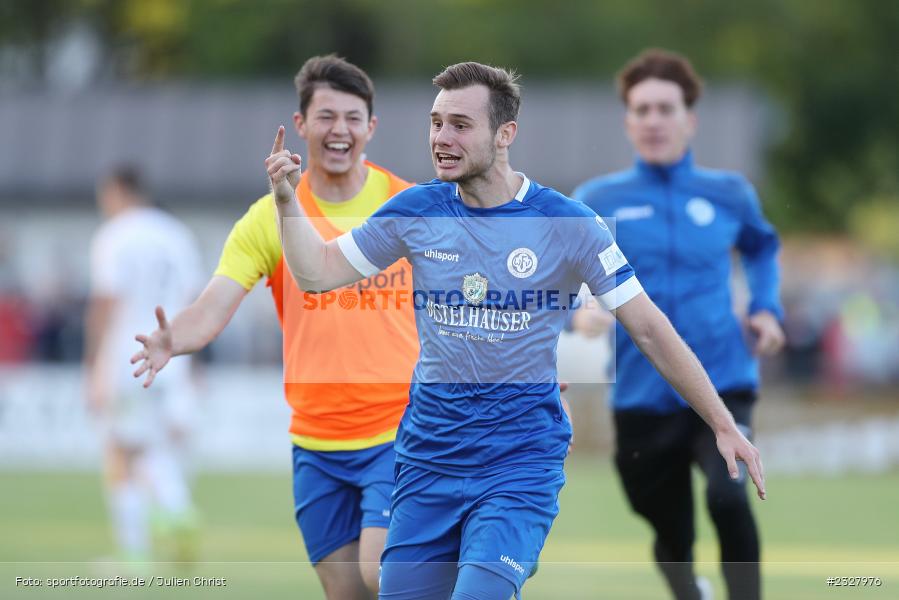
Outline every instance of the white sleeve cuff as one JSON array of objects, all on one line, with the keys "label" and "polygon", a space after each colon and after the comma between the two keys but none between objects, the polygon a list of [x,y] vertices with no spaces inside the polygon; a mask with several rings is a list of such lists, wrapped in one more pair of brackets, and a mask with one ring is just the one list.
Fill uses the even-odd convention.
[{"label": "white sleeve cuff", "polygon": [[613,310],[618,308],[641,293],[643,289],[636,276],[634,275],[615,288],[601,295],[598,299],[606,310]]},{"label": "white sleeve cuff", "polygon": [[364,277],[370,277],[378,273],[383,270],[373,264],[367,259],[358,246],[353,238],[352,231],[348,231],[337,238],[338,245],[348,262]]}]

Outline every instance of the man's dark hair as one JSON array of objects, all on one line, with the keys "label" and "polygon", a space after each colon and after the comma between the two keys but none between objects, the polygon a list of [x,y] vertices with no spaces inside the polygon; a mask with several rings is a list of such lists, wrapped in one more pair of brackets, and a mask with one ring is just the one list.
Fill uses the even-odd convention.
[{"label": "man's dark hair", "polygon": [[128,164],[122,164],[111,169],[105,178],[105,182],[115,184],[133,196],[138,197],[142,197],[146,195],[146,190],[142,174],[140,170],[136,165]]},{"label": "man's dark hair", "polygon": [[368,116],[371,117],[373,110],[374,88],[372,81],[364,71],[355,65],[333,54],[323,56],[315,56],[306,61],[295,77],[294,81],[299,100],[300,113],[305,115],[316,89],[320,87],[328,87],[332,89],[354,95],[365,101],[368,111]]},{"label": "man's dark hair", "polygon": [[629,91],[636,85],[646,79],[653,78],[674,82],[682,89],[685,105],[691,109],[701,94],[703,85],[701,80],[693,68],[689,60],[679,54],[656,48],[651,48],[644,51],[625,65],[618,75],[617,80],[619,95],[623,102],[627,104]]},{"label": "man's dark hair", "polygon": [[449,66],[442,72],[433,78],[433,84],[443,90],[451,90],[460,89],[475,85],[485,85],[489,91],[489,118],[491,127],[495,132],[501,124],[517,120],[521,102],[520,86],[517,82],[520,76],[515,72],[474,62],[465,62]]}]

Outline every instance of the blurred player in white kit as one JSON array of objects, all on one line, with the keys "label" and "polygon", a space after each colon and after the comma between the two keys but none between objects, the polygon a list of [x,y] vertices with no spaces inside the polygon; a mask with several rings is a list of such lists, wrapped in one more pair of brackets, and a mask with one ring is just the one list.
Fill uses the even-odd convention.
[{"label": "blurred player in white kit", "polygon": [[104,221],[92,239],[90,261],[90,295],[86,318],[85,376],[88,407],[103,433],[104,481],[107,503],[118,548],[117,561],[145,561],[153,559],[150,525],[171,548],[166,560],[185,561],[193,559],[196,519],[185,470],[183,455],[194,412],[194,392],[188,357],[173,359],[150,391],[134,380],[128,358],[134,346],[134,332],[155,329],[154,309],[158,306],[176,314],[194,298],[201,283],[201,260],[195,239],[186,226],[170,214],[152,205],[145,194],[138,169],[124,165],[111,171],[97,186],[97,202]]}]

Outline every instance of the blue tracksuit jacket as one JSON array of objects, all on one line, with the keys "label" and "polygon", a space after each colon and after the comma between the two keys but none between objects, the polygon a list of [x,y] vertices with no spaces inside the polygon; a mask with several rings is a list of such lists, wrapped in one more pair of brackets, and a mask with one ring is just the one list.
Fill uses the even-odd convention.
[{"label": "blue tracksuit jacket", "polygon": [[[689,152],[674,165],[657,166],[638,161],[632,169],[589,180],[576,189],[573,196],[607,219],[619,245],[646,291],[701,360],[718,392],[757,388],[759,370],[732,306],[730,281],[733,250],[741,256],[751,294],[750,314],[766,309],[782,320],[782,309],[779,300],[778,236],[763,215],[754,188],[741,174],[696,167]],[[640,409],[667,414],[687,407],[685,400],[654,370],[619,324],[616,331],[616,380],[611,398],[614,410]]]}]

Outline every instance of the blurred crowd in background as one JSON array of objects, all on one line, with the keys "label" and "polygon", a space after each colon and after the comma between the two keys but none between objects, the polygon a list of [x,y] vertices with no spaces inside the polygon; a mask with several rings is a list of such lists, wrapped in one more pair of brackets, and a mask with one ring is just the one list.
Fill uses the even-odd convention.
[{"label": "blurred crowd in background", "polygon": [[[524,74],[526,117],[531,90],[563,85],[570,97],[580,85],[593,87],[606,103],[596,117],[624,149],[612,82],[615,68],[644,46],[664,46],[687,54],[712,89],[703,103],[715,103],[716,90],[736,85],[758,101],[758,119],[742,127],[747,137],[718,136],[708,147],[746,147],[743,157],[720,166],[746,171],[759,189],[765,211],[782,236],[783,297],[786,308],[787,352],[765,365],[769,380],[817,388],[838,397],[863,388],[894,392],[899,386],[899,73],[897,69],[899,6],[896,2],[771,0],[740,4],[698,1],[682,3],[509,0],[463,2],[396,0],[388,2],[332,1],[43,0],[0,4],[0,157],[0,363],[7,367],[32,363],[79,363],[83,339],[87,242],[97,223],[89,185],[114,156],[82,165],[71,186],[42,187],[54,165],[31,164],[33,152],[46,142],[80,155],[100,154],[89,139],[31,139],[19,106],[50,98],[64,106],[105,94],[135,89],[132,104],[139,104],[143,91],[177,83],[226,92],[244,86],[267,86],[284,101],[273,112],[286,123],[294,106],[290,80],[306,56],[334,51],[367,69],[380,89],[393,90],[376,101],[376,113],[390,110],[390,99],[402,94],[404,82],[426,83],[443,65],[467,58],[514,68]],[[260,174],[225,201],[236,210],[224,215],[214,199],[223,195],[212,180],[168,182],[158,168],[147,168],[153,196],[200,229],[208,273],[212,272],[231,221],[265,189],[262,147],[246,151],[258,164],[239,159]],[[279,364],[281,335],[267,302],[249,303],[226,334],[202,356],[208,361]],[[619,152],[580,170],[581,179],[626,166],[628,159]],[[426,178],[420,162],[405,170],[382,151],[380,160],[401,174]],[[81,113],[45,115],[55,131]],[[568,193],[576,183],[569,174],[564,181],[547,181]],[[268,139],[276,121],[257,127],[260,139]],[[746,117],[745,95],[729,109]],[[389,138],[392,129],[383,122],[376,137]],[[538,164],[543,157],[531,148],[526,158]],[[723,129],[717,126],[703,130],[707,139]],[[424,137],[411,152],[424,155]],[[142,152],[142,139],[127,142]],[[547,104],[566,102],[548,94]]]},{"label": "blurred crowd in background", "polygon": [[[784,353],[766,364],[768,381],[815,387],[838,397],[860,388],[875,390],[899,386],[899,267],[866,253],[861,245],[847,237],[810,238],[803,236],[786,236],[782,258],[787,347]],[[25,273],[17,272],[8,254],[0,257],[0,361],[6,368],[25,363],[79,363],[83,344],[83,316],[86,299],[85,281],[73,277],[63,255],[58,262],[60,269],[31,293],[26,292]],[[203,359],[208,361],[280,365],[281,333],[264,296],[261,303],[250,303],[231,334],[214,343]],[[206,265],[211,274],[214,264]]]}]

